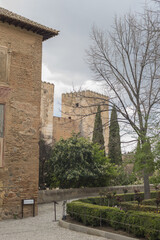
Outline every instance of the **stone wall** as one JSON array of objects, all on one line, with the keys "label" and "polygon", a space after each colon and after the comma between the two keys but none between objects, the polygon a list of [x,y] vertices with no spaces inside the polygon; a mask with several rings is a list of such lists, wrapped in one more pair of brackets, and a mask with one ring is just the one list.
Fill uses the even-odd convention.
[{"label": "stone wall", "polygon": [[54,94],[54,85],[49,83],[43,82],[42,81],[41,90],[41,133],[42,137],[48,144],[52,144],[52,140],[53,136],[52,137],[53,131],[53,118]]},{"label": "stone wall", "polygon": [[107,154],[108,152],[109,128],[109,122],[108,101],[108,97],[91,91],[85,91],[72,93],[62,94],[62,112],[61,110],[62,117],[53,117],[54,89],[54,85],[49,83],[42,83],[41,96],[41,133],[45,141],[50,144],[53,144],[61,138],[61,137],[65,139],[71,137],[72,133],[80,133],[82,137],[88,138],[92,141],[93,130],[94,128],[95,116],[97,112],[97,106],[100,105],[101,109],[101,113],[103,128],[103,132],[105,144],[105,150]]},{"label": "stone wall", "polygon": [[[41,85],[41,67],[42,45],[42,36],[33,33],[33,32],[10,25],[6,23],[0,23],[0,45],[5,53],[2,53],[2,63],[4,59],[4,65],[7,68],[0,68],[0,104],[4,105],[5,114],[4,119],[3,154],[2,163],[0,169],[0,218],[11,218],[16,216],[21,217],[21,199],[27,199],[34,198],[36,202],[36,215],[37,213],[38,179],[39,165],[39,149],[38,145],[39,139],[40,117]],[[24,209],[24,215],[28,216],[32,214],[32,206],[26,206]]]},{"label": "stone wall", "polygon": [[65,118],[69,118],[75,120],[79,122],[80,130],[81,135],[92,140],[94,125],[95,120],[95,116],[97,112],[97,108],[99,104],[101,108],[101,115],[103,127],[103,132],[105,144],[105,150],[107,154],[108,152],[109,128],[109,120],[108,101],[108,97],[91,91],[81,91],[83,92],[78,92],[72,93],[62,94],[62,117]]},{"label": "stone wall", "polygon": [[[61,189],[47,190],[43,190],[39,191],[38,198],[38,203],[47,203],[55,201],[71,200],[72,199],[89,197],[94,196],[98,196],[100,192],[105,191],[109,192],[116,191],[118,195],[118,193],[123,193],[123,189],[126,188],[128,189],[128,193],[130,193],[134,192],[134,189],[138,189],[143,192],[144,190],[144,185],[131,185],[127,186],[116,186],[106,187],[88,188],[84,188],[66,189]],[[153,185],[151,183],[150,188],[152,192],[154,189]]]},{"label": "stone wall", "polygon": [[61,139],[59,138],[67,139],[72,136],[72,133],[78,133],[80,132],[79,123],[78,121],[66,118],[54,117],[53,118],[53,144],[58,141]]}]

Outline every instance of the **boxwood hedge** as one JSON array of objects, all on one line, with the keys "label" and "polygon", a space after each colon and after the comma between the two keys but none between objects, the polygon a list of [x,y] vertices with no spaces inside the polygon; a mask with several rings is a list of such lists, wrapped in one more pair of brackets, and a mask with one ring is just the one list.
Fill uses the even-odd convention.
[{"label": "boxwood hedge", "polygon": [[153,205],[144,205],[142,204],[141,206],[141,204],[138,206],[137,202],[121,202],[120,205],[122,209],[126,211],[130,210],[141,211],[145,211],[152,212],[156,213],[157,211],[157,207]]},{"label": "boxwood hedge", "polygon": [[[99,205],[103,205],[107,206],[108,205],[108,201],[107,198],[103,197],[89,197],[91,198],[84,199],[80,199],[80,201],[87,203],[89,203]],[[116,197],[118,196],[122,199],[120,200],[127,202],[136,200],[135,199],[135,194],[133,193],[127,193],[125,194],[117,194]],[[157,192],[156,191],[152,191],[151,194],[151,199],[155,199],[157,195]],[[113,205],[116,203],[116,200],[114,199],[109,201],[111,207]],[[143,200],[144,198],[144,194],[145,193],[141,192],[137,194],[142,198]],[[145,204],[148,205],[153,205],[151,204]]]},{"label": "boxwood hedge", "polygon": [[[120,197],[121,201],[124,202],[130,202],[135,200],[135,194],[133,193],[128,193],[124,194],[117,194],[115,198],[114,199],[110,199],[109,202],[109,206],[118,205],[119,203],[116,199],[116,197]],[[80,199],[81,202],[94,204],[102,206],[108,206],[108,200],[107,198],[103,196],[104,197],[91,197],[84,199]],[[150,204],[147,204],[147,202],[147,200],[144,200],[144,194],[145,193],[141,192],[137,194],[141,197],[141,200],[142,198],[145,205],[155,205],[155,199],[157,195],[157,193],[158,192],[154,191],[152,192],[151,193],[151,198],[148,202],[150,202]]]},{"label": "boxwood hedge", "polygon": [[88,203],[85,203],[81,201],[73,201],[75,202],[68,203],[67,206],[67,212],[70,216],[86,225],[96,226],[103,225],[110,226],[114,228],[115,229],[122,229],[132,233],[136,236],[139,237],[144,237],[149,240],[160,240],[160,215],[147,212],[135,211],[130,211],[126,212],[118,208],[112,207],[100,206]]}]

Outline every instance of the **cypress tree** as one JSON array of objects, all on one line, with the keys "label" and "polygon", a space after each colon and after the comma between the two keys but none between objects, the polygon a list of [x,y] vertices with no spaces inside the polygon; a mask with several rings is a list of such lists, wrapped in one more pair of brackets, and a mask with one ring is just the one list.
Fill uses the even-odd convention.
[{"label": "cypress tree", "polygon": [[105,149],[104,146],[104,142],[103,129],[102,125],[101,112],[100,106],[98,106],[97,111],[95,118],[94,127],[93,133],[93,137],[92,139],[93,143],[98,143],[101,147],[101,149]]},{"label": "cypress tree", "polygon": [[122,163],[122,159],[121,150],[120,141],[119,126],[117,118],[117,112],[115,106],[113,106],[111,114],[110,124],[109,129],[109,142],[108,146],[109,150],[108,154],[110,159],[111,159],[111,162],[116,164],[118,165]]}]

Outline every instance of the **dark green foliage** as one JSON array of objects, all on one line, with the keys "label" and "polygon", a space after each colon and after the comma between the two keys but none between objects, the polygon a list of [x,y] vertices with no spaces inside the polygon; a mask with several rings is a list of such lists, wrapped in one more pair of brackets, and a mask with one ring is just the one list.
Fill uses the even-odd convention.
[{"label": "dark green foliage", "polygon": [[111,162],[116,164],[118,165],[122,163],[122,159],[121,150],[120,141],[119,126],[117,118],[117,112],[115,106],[114,106],[111,113],[111,116],[109,130],[109,144],[108,146],[109,150],[108,155],[111,160]]},{"label": "dark green foliage", "polygon": [[151,199],[143,200],[142,204],[145,205],[149,205],[156,206],[156,198]]},{"label": "dark green foliage", "polygon": [[137,178],[134,172],[133,172],[130,174],[126,173],[126,171],[124,169],[123,163],[122,166],[118,166],[117,169],[116,176],[113,180],[112,185],[116,186],[120,185],[124,186],[125,185],[130,185],[135,183],[137,179]]},{"label": "dark green foliage", "polygon": [[95,144],[84,138],[77,135],[73,135],[72,137],[66,140],[62,139],[55,144],[50,161],[50,168],[52,171],[52,179],[51,186],[57,186],[61,188],[69,188],[88,187],[105,186],[109,184],[110,178],[114,176],[114,167],[110,164],[108,159],[104,156],[104,151],[100,149],[99,145]]},{"label": "dark green foliage", "polygon": [[157,169],[160,169],[160,138],[158,135],[158,140],[153,144],[154,146],[154,152],[153,150],[155,160],[156,160],[155,164]]},{"label": "dark green foliage", "polygon": [[112,227],[115,229],[119,229],[121,225],[120,221],[121,222],[124,212],[117,208],[113,208],[109,207],[101,206],[85,203],[79,201],[75,201],[71,203],[68,203],[67,206],[67,213],[72,217],[77,220],[78,220],[86,225],[97,226],[98,226],[102,223]]},{"label": "dark green foliage", "polygon": [[95,118],[94,127],[93,133],[93,137],[92,140],[95,145],[96,143],[100,145],[102,150],[103,148],[104,150],[104,142],[103,129],[101,115],[101,111],[100,106],[98,106],[97,111]]},{"label": "dark green foliage", "polygon": [[[107,206],[108,204],[108,202],[105,196],[103,195],[105,197],[105,201],[104,199],[102,202],[101,197],[92,197],[85,199],[81,199],[80,201],[93,204],[99,205],[103,205]],[[135,199],[135,193],[126,193],[125,195],[123,194],[116,194],[116,196],[119,196],[122,200],[122,202],[126,201],[127,202],[134,201]],[[155,198],[157,197],[157,193],[158,192],[155,191],[151,192],[151,198],[154,200],[148,200],[149,201],[154,202],[155,202]],[[142,199],[144,199],[144,194],[145,193],[141,192],[139,193]],[[111,206],[112,204],[113,202],[113,205],[116,204],[114,198],[112,202],[111,200]],[[142,202],[146,202],[148,201],[147,200],[145,200]],[[149,204],[147,205],[151,205],[153,204]]]},{"label": "dark green foliage", "polygon": [[132,202],[132,201],[130,202],[121,202],[121,208],[125,210],[125,211],[132,210],[137,211],[152,212],[156,213],[157,211],[157,207],[153,205],[141,205],[140,203],[140,206],[137,202],[137,201]]},{"label": "dark green foliage", "polygon": [[160,183],[160,170],[156,170],[152,176],[151,175],[149,180],[151,185],[152,184],[157,185],[157,187]]},{"label": "dark green foliage", "polygon": [[137,237],[145,237],[145,239],[152,240],[160,240],[160,231],[159,233],[160,225],[160,215],[152,213],[144,212],[128,211],[125,216],[123,221],[124,225],[124,230],[125,230],[132,233]]},{"label": "dark green foliage", "polygon": [[39,142],[39,185],[40,189],[45,189],[48,181],[48,179],[51,173],[50,174],[50,169],[48,165],[48,161],[51,155],[52,147],[46,143],[43,139],[43,137]]},{"label": "dark green foliage", "polygon": [[153,173],[155,165],[154,162],[154,158],[153,154],[151,150],[151,147],[149,139],[146,139],[144,143],[143,144],[138,141],[135,157],[135,163],[134,167],[135,171],[137,171],[143,173],[145,171],[147,173]]},{"label": "dark green foliage", "polygon": [[86,225],[96,226],[100,226],[101,224],[106,226],[110,226],[117,230],[118,229],[122,229],[128,232],[132,233],[137,237],[145,237],[145,239],[152,240],[160,240],[160,215],[158,214],[146,212],[136,211],[132,211],[124,212],[124,211],[117,208],[99,206],[79,201],[75,201],[67,204],[67,212],[70,216]]},{"label": "dark green foliage", "polygon": [[149,175],[153,173],[155,169],[154,155],[153,154],[151,150],[151,146],[150,143],[149,138],[144,137],[144,138],[140,140],[139,138],[138,143],[135,156],[135,161],[134,170],[138,172],[141,175],[139,176],[143,176],[144,181],[144,185],[145,199],[149,199],[150,197],[150,192],[149,179]]}]

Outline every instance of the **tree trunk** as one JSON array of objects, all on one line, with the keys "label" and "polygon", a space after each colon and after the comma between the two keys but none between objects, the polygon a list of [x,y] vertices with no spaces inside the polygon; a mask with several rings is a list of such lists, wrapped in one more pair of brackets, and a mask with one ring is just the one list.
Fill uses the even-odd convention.
[{"label": "tree trunk", "polygon": [[149,178],[149,174],[148,173],[144,173],[144,199],[150,199],[150,191]]}]

